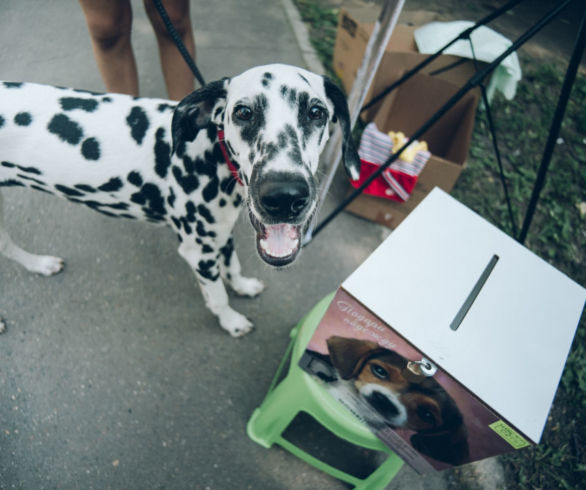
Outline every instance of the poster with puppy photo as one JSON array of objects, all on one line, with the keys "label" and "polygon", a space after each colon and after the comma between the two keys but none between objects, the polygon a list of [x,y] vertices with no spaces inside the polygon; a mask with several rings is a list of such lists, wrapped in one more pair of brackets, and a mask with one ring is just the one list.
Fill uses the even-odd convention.
[{"label": "poster with puppy photo", "polygon": [[407,463],[420,473],[454,467],[520,448],[531,444],[488,407],[419,351],[342,289],[339,289],[308,345],[299,363],[302,369],[315,376],[334,397],[367,425],[384,442]]}]

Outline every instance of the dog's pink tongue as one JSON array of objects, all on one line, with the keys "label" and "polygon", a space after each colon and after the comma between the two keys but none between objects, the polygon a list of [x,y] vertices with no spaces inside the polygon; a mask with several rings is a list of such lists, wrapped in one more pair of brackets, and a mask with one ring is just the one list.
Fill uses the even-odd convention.
[{"label": "dog's pink tongue", "polygon": [[287,257],[295,253],[299,246],[299,232],[296,226],[288,224],[278,224],[276,225],[265,225],[265,234],[264,238],[260,240],[260,245],[266,254],[272,257],[279,258]]}]

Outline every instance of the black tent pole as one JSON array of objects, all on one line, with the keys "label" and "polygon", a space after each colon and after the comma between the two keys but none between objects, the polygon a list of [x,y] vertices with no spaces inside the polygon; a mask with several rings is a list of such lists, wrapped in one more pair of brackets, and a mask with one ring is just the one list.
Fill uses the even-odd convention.
[{"label": "black tent pole", "polygon": [[561,126],[579,65],[583,56],[586,44],[586,3],[585,7],[572,54],[560,93],[556,110],[552,121],[548,138],[546,144],[541,163],[524,220],[521,232],[517,240],[523,245],[533,218],[540,195],[545,183],[546,176],[556,143],[558,139]]}]

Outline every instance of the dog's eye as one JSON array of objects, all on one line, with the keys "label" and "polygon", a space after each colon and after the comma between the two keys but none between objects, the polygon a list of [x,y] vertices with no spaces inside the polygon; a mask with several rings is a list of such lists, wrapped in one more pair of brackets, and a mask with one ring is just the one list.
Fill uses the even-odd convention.
[{"label": "dog's eye", "polygon": [[435,416],[428,408],[424,406],[421,406],[417,408],[417,414],[421,420],[431,425],[436,425],[436,420]]},{"label": "dog's eye", "polygon": [[381,366],[376,364],[372,364],[371,367],[371,372],[378,378],[384,380],[388,379],[389,376],[387,371],[382,367]]},{"label": "dog's eye", "polygon": [[239,119],[243,121],[247,121],[251,119],[253,114],[253,112],[249,107],[241,105],[242,106],[237,106],[234,111],[234,116]]},{"label": "dog's eye", "polygon": [[319,120],[323,118],[324,114],[324,109],[319,106],[315,105],[309,109],[308,115],[310,119],[315,120]]}]

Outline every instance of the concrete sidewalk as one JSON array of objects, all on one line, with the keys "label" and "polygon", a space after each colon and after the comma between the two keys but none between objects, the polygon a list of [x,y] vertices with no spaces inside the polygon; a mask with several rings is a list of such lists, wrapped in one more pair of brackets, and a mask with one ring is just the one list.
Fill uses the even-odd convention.
[{"label": "concrete sidewalk", "polygon": [[[61,255],[68,263],[64,272],[50,279],[36,276],[0,257],[0,315],[6,319],[8,329],[0,338],[0,489],[166,488],[171,489],[337,489],[345,486],[276,447],[266,450],[249,440],[244,429],[252,411],[261,403],[287,343],[289,330],[322,296],[335,289],[381,241],[383,233],[378,226],[342,213],[287,271],[270,270],[257,258],[250,226],[244,218],[237,224],[236,239],[245,272],[263,279],[269,287],[258,300],[232,299],[234,306],[254,321],[257,330],[242,339],[233,339],[223,332],[205,307],[192,272],[176,253],[177,240],[169,230],[105,217],[81,207],[37,193],[5,189],[7,225],[14,239],[31,251]],[[94,62],[83,16],[75,1],[38,2],[3,1],[0,18],[0,79],[38,82],[100,91],[104,88]],[[239,73],[250,66],[274,62],[304,65],[304,58],[284,7],[291,8],[290,0],[191,1],[199,66],[207,81]],[[155,39],[141,2],[134,1],[134,40],[142,96],[165,96]],[[391,488],[445,489],[453,476],[450,472],[421,477],[404,467]],[[343,178],[336,179],[323,213],[327,213],[347,190]]]}]

